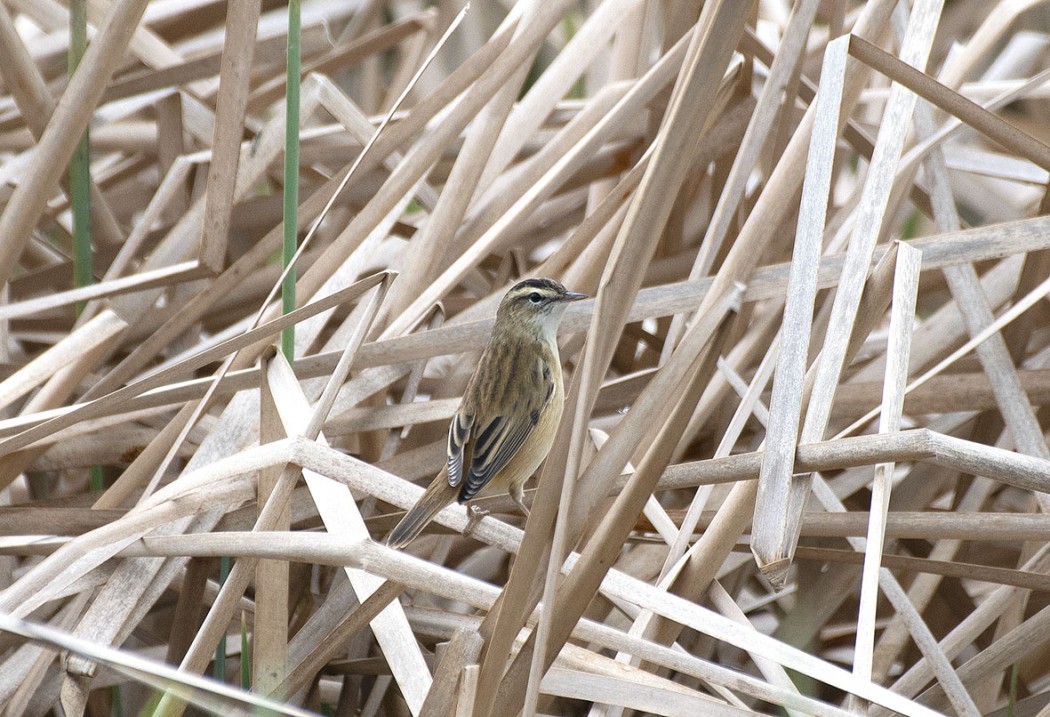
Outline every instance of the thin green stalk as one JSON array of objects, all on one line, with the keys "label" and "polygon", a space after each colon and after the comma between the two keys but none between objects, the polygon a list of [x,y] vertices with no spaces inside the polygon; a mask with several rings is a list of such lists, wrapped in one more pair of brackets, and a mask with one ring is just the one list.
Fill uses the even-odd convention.
[{"label": "thin green stalk", "polygon": [[241,659],[240,664],[241,668],[240,672],[241,684],[242,689],[247,690],[251,689],[251,650],[248,637],[248,630],[246,613],[242,609],[241,616]]},{"label": "thin green stalk", "polygon": [[[287,267],[292,261],[297,249],[298,222],[297,217],[299,186],[299,155],[301,32],[301,0],[289,0],[288,8],[286,123],[283,208],[283,266]],[[286,276],[282,285],[282,307],[285,314],[295,310],[295,288],[297,271],[293,267]],[[294,360],[294,327],[289,327],[282,332],[282,351],[290,362]]]},{"label": "thin green stalk", "polygon": [[92,465],[90,469],[90,490],[93,492],[102,492],[105,488],[103,469],[101,465]]},{"label": "thin green stalk", "polygon": [[[70,161],[70,195],[72,215],[73,275],[75,288],[93,284],[93,255],[91,239],[90,144],[88,129],[85,130]],[[87,47],[87,9],[86,0],[72,0],[70,7],[70,44],[67,59],[68,72],[71,77],[80,64]],[[103,469],[101,465],[91,465],[90,470],[90,491],[100,493],[105,489]],[[111,686],[111,717],[123,717],[120,686]],[[82,311],[86,302],[78,302],[76,309],[78,316]]]},{"label": "thin green stalk", "polygon": [[[73,230],[73,258],[74,286],[79,287],[90,285],[93,280],[90,216],[90,149],[88,132],[86,129],[71,159],[70,168],[70,188]],[[87,46],[87,19],[86,0],[73,0],[70,9],[70,44],[68,56],[68,71],[72,76],[81,61]],[[83,302],[77,305],[78,314],[83,308]]]},{"label": "thin green stalk", "polygon": [[119,685],[114,685],[110,687],[111,699],[111,709],[110,713],[111,717],[123,717],[124,713],[122,702],[121,690]]},{"label": "thin green stalk", "polygon": [[[226,682],[226,640],[224,635],[220,640],[216,648],[213,676],[218,682]],[[225,556],[220,558],[219,584],[224,584],[229,575],[232,561],[230,557]]]}]

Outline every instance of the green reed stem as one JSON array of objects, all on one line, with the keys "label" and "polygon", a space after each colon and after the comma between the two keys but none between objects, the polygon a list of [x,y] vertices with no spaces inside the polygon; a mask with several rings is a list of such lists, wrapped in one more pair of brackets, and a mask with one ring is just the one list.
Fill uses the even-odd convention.
[{"label": "green reed stem", "polygon": [[[73,231],[73,262],[74,286],[79,287],[90,285],[93,281],[93,260],[91,242],[90,153],[89,133],[86,129],[71,159],[70,168],[70,190]],[[86,0],[73,0],[70,9],[70,46],[68,56],[68,71],[71,76],[79,65],[87,46],[87,15]],[[78,314],[83,308],[83,302],[77,305]]]},{"label": "green reed stem", "polygon": [[[287,267],[291,263],[297,249],[299,185],[299,149],[301,46],[301,0],[289,0],[288,7],[286,121],[283,208],[283,266]],[[297,272],[294,267],[288,273],[282,285],[282,307],[284,314],[295,310],[295,288]],[[282,351],[289,361],[294,361],[294,327],[289,327],[282,332]]]}]

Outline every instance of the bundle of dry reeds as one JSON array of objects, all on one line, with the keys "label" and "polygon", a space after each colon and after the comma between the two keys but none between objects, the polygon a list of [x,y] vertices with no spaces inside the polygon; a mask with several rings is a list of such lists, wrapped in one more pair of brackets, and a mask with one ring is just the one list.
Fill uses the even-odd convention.
[{"label": "bundle of dry reeds", "polygon": [[[0,696],[4,715],[258,714],[407,715],[848,715],[1050,715],[1050,453],[1042,426],[1050,393],[1050,223],[1048,219],[1050,15],[1040,2],[911,0],[473,0],[356,0],[10,0],[0,3]],[[401,553],[380,541],[444,463],[446,430],[506,288],[523,276],[550,276],[594,298],[571,306],[560,335],[568,382],[564,418],[523,520],[506,495],[481,499],[490,514],[474,525],[456,504]]]}]

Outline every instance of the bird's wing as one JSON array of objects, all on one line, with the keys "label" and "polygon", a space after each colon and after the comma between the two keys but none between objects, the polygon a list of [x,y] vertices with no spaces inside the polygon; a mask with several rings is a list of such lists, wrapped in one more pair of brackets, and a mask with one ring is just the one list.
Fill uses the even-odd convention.
[{"label": "bird's wing", "polygon": [[466,471],[459,498],[463,501],[471,499],[510,462],[538,422],[544,408],[554,393],[554,384],[549,371],[542,370],[528,374],[535,384],[528,386],[517,385],[519,390],[510,395],[509,389],[503,400],[497,402],[498,408],[496,413],[479,422],[471,436],[469,467]]},{"label": "bird's wing", "polygon": [[471,431],[474,421],[474,414],[459,410],[454,415],[450,425],[447,446],[447,475],[448,483],[452,486],[458,486],[463,476],[464,450],[470,437]]}]

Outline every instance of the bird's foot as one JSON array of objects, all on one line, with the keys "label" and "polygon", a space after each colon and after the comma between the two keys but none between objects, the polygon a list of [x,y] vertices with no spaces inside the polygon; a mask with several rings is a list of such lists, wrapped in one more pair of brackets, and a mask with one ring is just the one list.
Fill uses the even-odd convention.
[{"label": "bird's foot", "polygon": [[524,500],[520,498],[515,498],[515,502],[522,515],[527,519],[530,514],[529,508],[525,505]]},{"label": "bird's foot", "polygon": [[464,536],[471,536],[482,519],[489,514],[488,510],[481,509],[472,503],[468,503],[466,506],[468,521],[467,525],[463,532]]}]

